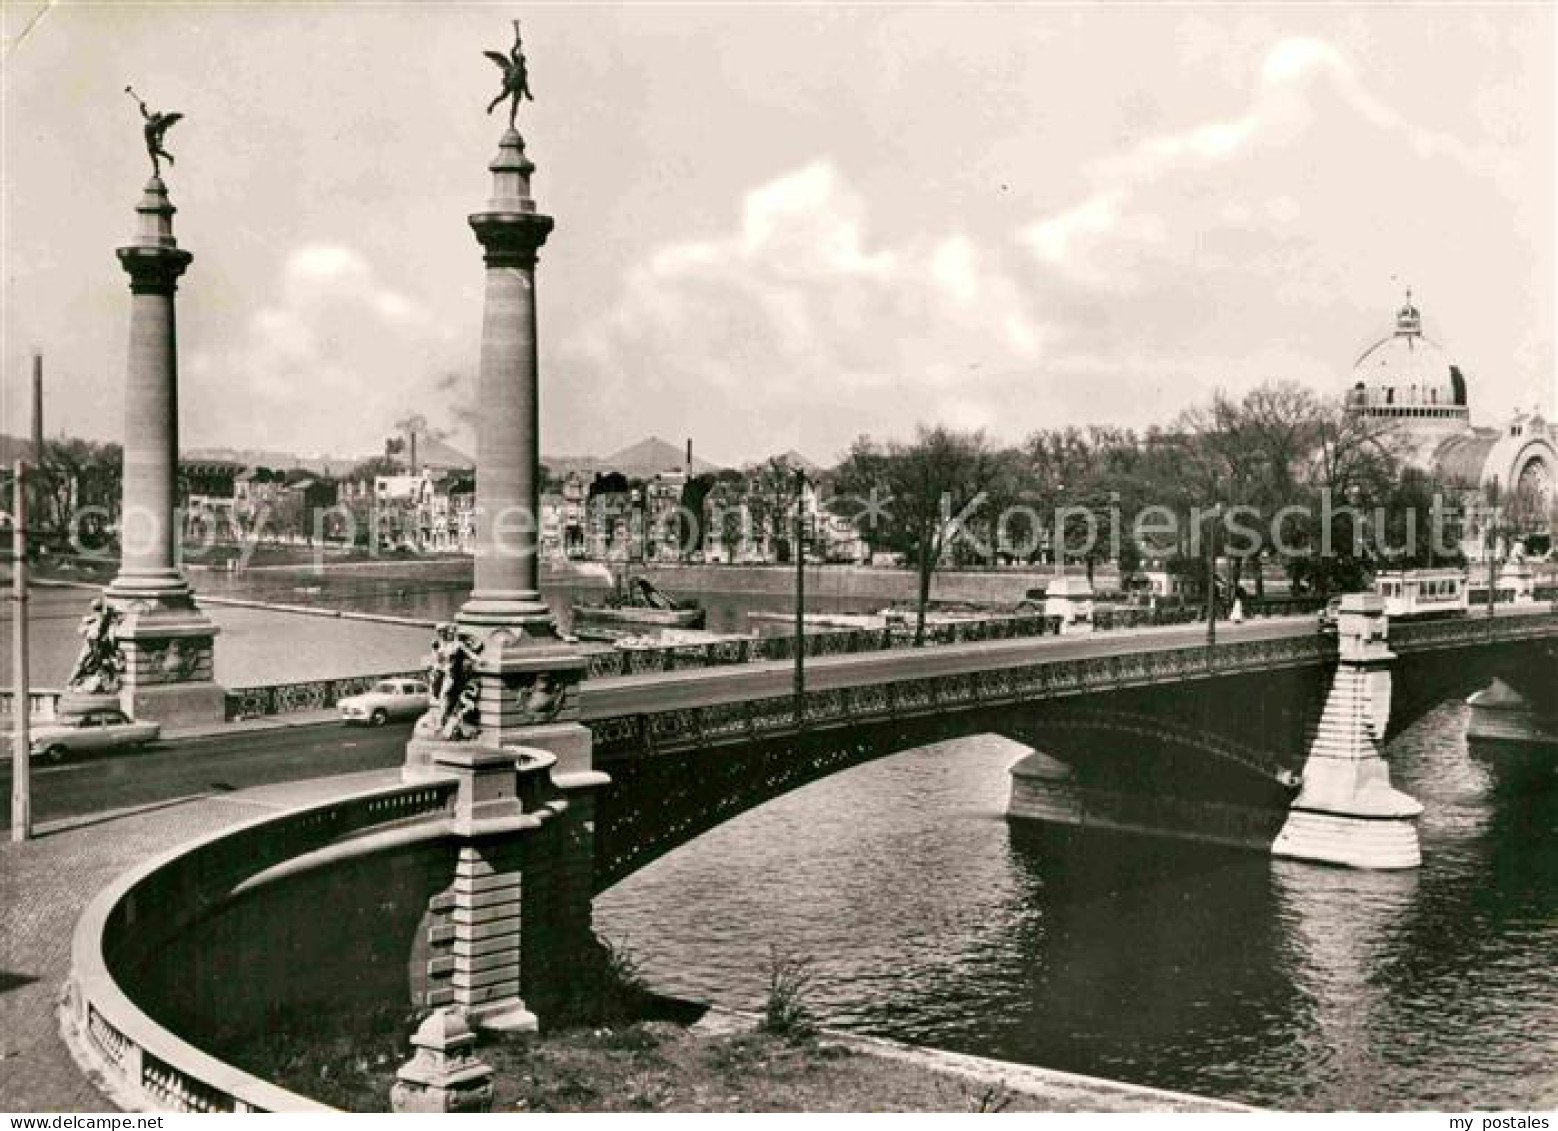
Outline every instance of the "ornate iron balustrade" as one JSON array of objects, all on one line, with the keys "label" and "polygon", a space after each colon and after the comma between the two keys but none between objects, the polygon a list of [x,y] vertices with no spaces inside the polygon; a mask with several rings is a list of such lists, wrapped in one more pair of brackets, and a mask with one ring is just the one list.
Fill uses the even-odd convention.
[{"label": "ornate iron balustrade", "polygon": [[1449,648],[1524,641],[1558,637],[1558,608],[1548,611],[1490,617],[1475,614],[1439,620],[1417,621],[1392,620],[1389,625],[1388,642],[1391,650],[1400,654]]},{"label": "ornate iron balustrade", "polygon": [[[794,659],[794,636],[751,637],[701,644],[655,647],[602,649],[588,655],[588,678],[603,678]],[[973,620],[944,622],[926,625],[925,643],[935,645],[1042,636],[1056,633],[1060,618],[1037,615],[1012,615]],[[877,629],[809,629],[804,638],[807,658],[880,651],[914,646],[914,628],[896,625]]]},{"label": "ornate iron balustrade", "polygon": [[[1255,672],[1317,664],[1334,655],[1334,644],[1316,633],[1282,638],[1227,642],[1210,649],[1201,645],[1084,658],[1056,659],[981,671],[972,655],[968,671],[883,681],[879,673],[863,676],[859,685],[821,687],[807,691],[803,706],[806,726],[822,728],[875,724],[885,720],[939,715],[1031,700],[1063,698],[1094,692],[1205,678],[1222,673]],[[587,718],[599,757],[608,758],[706,747],[794,732],[797,728],[795,696],[786,694],[636,713]],[[1230,757],[1246,757],[1247,751],[1228,751]]]},{"label": "ornate iron balustrade", "polygon": [[424,679],[426,671],[416,670],[318,680],[226,689],[226,714],[229,721],[333,708],[342,699],[365,692],[382,679]]},{"label": "ornate iron balustrade", "polygon": [[[588,678],[603,678],[794,659],[794,636],[750,637],[704,644],[604,649],[588,654]],[[1057,635],[1062,619],[1056,616],[1033,613],[927,623],[923,644],[933,646]],[[804,638],[808,658],[915,647],[915,633],[912,625],[896,624],[878,629],[809,629]],[[1092,617],[1096,631],[1106,632],[1197,623],[1204,619],[1204,610],[1199,604],[1158,608],[1099,606]],[[1290,601],[1250,602],[1245,614],[1250,619],[1290,616],[1313,612],[1323,601],[1299,599]]]}]

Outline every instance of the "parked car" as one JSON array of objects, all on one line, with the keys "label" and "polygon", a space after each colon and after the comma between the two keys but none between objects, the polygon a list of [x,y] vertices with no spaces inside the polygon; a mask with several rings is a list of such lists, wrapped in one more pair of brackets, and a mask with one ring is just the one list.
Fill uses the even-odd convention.
[{"label": "parked car", "polygon": [[137,747],[156,740],[161,733],[158,723],[131,721],[119,709],[101,708],[32,728],[30,735],[32,757],[48,762],[58,762],[71,754]]},{"label": "parked car", "polygon": [[422,681],[411,679],[392,679],[380,681],[366,692],[340,700],[337,704],[343,721],[349,724],[359,723],[374,726],[381,726],[392,719],[416,717],[426,711],[430,703],[428,684]]}]

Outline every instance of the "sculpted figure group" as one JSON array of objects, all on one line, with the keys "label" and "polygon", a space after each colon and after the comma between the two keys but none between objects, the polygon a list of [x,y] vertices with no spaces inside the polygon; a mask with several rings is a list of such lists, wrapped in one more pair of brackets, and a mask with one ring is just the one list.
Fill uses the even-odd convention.
[{"label": "sculpted figure group", "polygon": [[83,616],[77,631],[83,640],[67,684],[70,690],[87,693],[114,693],[118,691],[126,662],[116,632],[121,614],[99,597],[93,600],[89,613]]}]

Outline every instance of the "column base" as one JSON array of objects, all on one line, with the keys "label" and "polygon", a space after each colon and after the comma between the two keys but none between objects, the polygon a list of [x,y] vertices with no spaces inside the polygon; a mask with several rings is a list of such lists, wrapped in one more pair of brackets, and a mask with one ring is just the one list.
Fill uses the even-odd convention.
[{"label": "column base", "polygon": [[176,568],[138,573],[120,572],[104,590],[104,595],[111,604],[123,611],[134,611],[137,603],[168,609],[188,610],[194,608],[193,591],[184,576]]},{"label": "column base", "polygon": [[220,630],[194,604],[188,586],[167,588],[154,598],[134,589],[136,596],[128,596],[120,578],[104,592],[108,602],[122,613],[116,632],[125,661],[120,695],[123,708],[132,718],[145,718],[173,728],[222,723],[226,717],[226,691],[214,681],[214,639]]},{"label": "column base", "polygon": [[1422,857],[1415,815],[1389,816],[1361,816],[1294,807],[1271,849],[1273,857],[1377,870],[1413,869],[1421,866]]},{"label": "column base", "polygon": [[541,643],[555,642],[559,639],[556,622],[549,606],[537,591],[475,591],[456,614],[455,623],[466,629],[478,632],[507,628],[516,639]]}]

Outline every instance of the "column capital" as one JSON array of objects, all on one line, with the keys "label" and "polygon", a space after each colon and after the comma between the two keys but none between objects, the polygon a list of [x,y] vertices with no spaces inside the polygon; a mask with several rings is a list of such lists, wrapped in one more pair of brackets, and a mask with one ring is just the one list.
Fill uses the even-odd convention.
[{"label": "column capital", "polygon": [[194,258],[191,253],[175,246],[130,245],[116,250],[121,266],[131,277],[131,291],[135,294],[172,294],[177,288],[177,282]]},{"label": "column capital", "polygon": [[469,222],[485,252],[485,262],[488,267],[511,267],[534,268],[539,248],[543,246],[554,225],[553,217],[533,212],[489,211],[470,215]]}]

